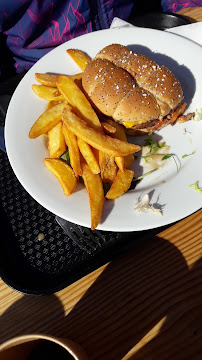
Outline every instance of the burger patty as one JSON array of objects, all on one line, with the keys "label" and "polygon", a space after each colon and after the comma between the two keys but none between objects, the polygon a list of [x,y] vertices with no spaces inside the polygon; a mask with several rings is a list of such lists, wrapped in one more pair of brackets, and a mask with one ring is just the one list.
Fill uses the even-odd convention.
[{"label": "burger patty", "polygon": [[[174,124],[176,121],[183,122],[189,121],[195,114],[196,113],[190,113],[186,115],[181,115],[183,114],[182,105],[185,105],[184,103],[182,104],[183,103],[180,104],[168,114],[161,119],[157,119],[144,123],[135,125],[131,128],[134,130],[144,130],[148,132],[152,130],[153,131],[157,130],[169,124],[170,123]],[[176,117],[174,121],[173,120],[173,114],[176,114]]]}]

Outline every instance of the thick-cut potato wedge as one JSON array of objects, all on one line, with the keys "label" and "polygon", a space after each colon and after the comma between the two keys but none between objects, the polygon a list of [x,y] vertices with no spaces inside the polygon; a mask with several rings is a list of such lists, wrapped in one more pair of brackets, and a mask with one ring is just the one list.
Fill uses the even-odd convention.
[{"label": "thick-cut potato wedge", "polygon": [[119,197],[125,193],[130,187],[132,179],[133,179],[134,173],[132,170],[124,169],[126,170],[122,171],[119,170],[115,179],[110,189],[107,193],[105,197],[108,199],[115,199]]},{"label": "thick-cut potato wedge", "polygon": [[[124,129],[124,127],[114,121],[110,119],[107,119],[106,121],[109,125],[114,127],[116,130],[117,131],[113,134],[111,134],[111,136],[123,141],[126,141],[127,143],[127,138]],[[120,170],[123,171],[125,167],[124,157],[117,157],[116,156],[115,161]]]},{"label": "thick-cut potato wedge", "polygon": [[33,84],[32,87],[32,88],[36,95],[48,101],[54,100],[59,101],[64,101],[64,98],[58,90],[54,87],[49,87],[49,86]]},{"label": "thick-cut potato wedge", "polygon": [[[35,73],[35,77],[36,81],[37,81],[42,84],[48,86],[53,87],[57,87],[57,85],[56,83],[58,75],[42,73]],[[74,80],[81,80],[82,78],[82,73],[81,73],[74,75],[70,75],[70,77]]]},{"label": "thick-cut potato wedge", "polygon": [[[126,133],[125,132],[125,128],[121,125],[117,123],[110,119],[107,119],[106,122],[110,125],[115,127],[116,128],[116,132],[114,135],[112,134],[113,137],[118,138],[118,139],[123,141],[127,141]],[[129,155],[128,155],[123,158],[116,158],[115,160],[120,170],[123,170],[123,168],[127,168],[131,166],[133,164],[134,160],[134,156],[131,154]]]},{"label": "thick-cut potato wedge", "polygon": [[100,168],[96,158],[94,154],[93,150],[90,145],[86,143],[86,142],[79,138],[78,139],[78,144],[80,151],[82,155],[89,167],[92,172],[92,173],[96,174],[100,173]]},{"label": "thick-cut potato wedge", "polygon": [[115,161],[118,167],[121,171],[124,171],[125,166],[124,157],[122,156],[120,157],[115,157]]},{"label": "thick-cut potato wedge", "polygon": [[104,122],[101,122],[102,127],[105,133],[110,135],[115,133],[116,132],[116,128],[109,124],[109,123],[102,121]]},{"label": "thick-cut potato wedge", "polygon": [[88,126],[92,127],[96,130],[102,132],[102,128],[99,120],[89,101],[87,99],[84,94],[70,77],[60,75],[62,76],[58,76],[57,83],[58,89],[67,100],[69,104],[73,107],[78,116],[85,120],[88,125]]},{"label": "thick-cut potato wedge", "polygon": [[52,87],[57,87],[56,83],[57,75],[44,73],[35,73],[35,80],[44,85]]},{"label": "thick-cut potato wedge", "polygon": [[52,128],[48,133],[48,144],[49,154],[50,158],[58,158],[64,153],[66,149],[66,145],[63,132],[63,123],[61,120],[57,125]]},{"label": "thick-cut potato wedge", "polygon": [[73,80],[75,81],[79,80],[77,81],[81,80],[82,80],[82,75],[83,73],[82,72],[74,75],[69,75],[69,77]]},{"label": "thick-cut potato wedge", "polygon": [[72,167],[77,177],[82,175],[82,171],[81,166],[79,149],[77,139],[75,135],[68,129],[65,123],[63,123],[63,132],[66,143],[69,149],[70,161]]},{"label": "thick-cut potato wedge", "polygon": [[99,151],[99,162],[101,174],[102,181],[105,182],[113,182],[115,179],[117,171],[117,168],[113,157],[110,155],[101,151]]},{"label": "thick-cut potato wedge", "polygon": [[102,214],[104,201],[104,192],[102,182],[99,174],[93,174],[90,169],[88,165],[86,163],[82,162],[82,177],[89,196],[89,200],[91,213],[91,229],[93,230],[97,227],[100,222]]},{"label": "thick-cut potato wedge", "polygon": [[115,137],[120,140],[125,141],[127,141],[127,138],[125,132],[124,127],[116,122],[110,119],[106,119],[106,121],[108,124],[116,129],[116,131],[114,135],[114,137]]},{"label": "thick-cut potato wedge", "polygon": [[119,156],[125,156],[132,153],[139,151],[141,149],[140,146],[121,141],[96,131],[91,127],[83,120],[76,115],[69,109],[65,108],[63,112],[63,120],[69,129],[78,137],[82,139],[96,149],[106,152],[110,155],[114,157]]},{"label": "thick-cut potato wedge", "polygon": [[124,157],[124,167],[127,168],[128,168],[133,164],[134,160],[134,156],[131,154]]},{"label": "thick-cut potato wedge", "polygon": [[[49,101],[48,105],[46,107],[45,111],[56,105],[60,103],[61,102],[57,101],[51,100],[53,101]],[[48,136],[48,133],[45,133],[42,135],[47,136]]]},{"label": "thick-cut potato wedge", "polygon": [[82,82],[82,80],[80,79],[77,80],[76,78],[74,81],[77,86],[78,86],[81,91],[83,91]]},{"label": "thick-cut potato wedge", "polygon": [[52,100],[48,102],[50,103],[47,104],[46,110],[50,109],[52,107],[60,103],[59,101]]},{"label": "thick-cut potato wedge", "polygon": [[[92,107],[90,103],[82,91],[80,85],[77,85],[79,80],[77,81],[73,81],[71,77],[63,76],[62,75],[58,77],[57,81],[57,85],[59,89],[68,102],[74,109],[78,116],[85,120],[89,126],[93,127],[96,131],[103,133],[102,127],[99,119],[96,113]],[[97,161],[98,162],[99,157],[99,153],[97,149],[94,149],[94,154]]]},{"label": "thick-cut potato wedge", "polygon": [[71,195],[74,191],[75,190],[77,181],[74,172],[71,167],[61,160],[59,159],[53,159],[45,158],[44,161],[45,166],[56,176],[60,183],[63,189],[65,195],[67,196]]},{"label": "thick-cut potato wedge", "polygon": [[69,49],[65,51],[67,52],[67,53],[74,61],[80,68],[83,72],[87,64],[91,62],[91,58],[86,54],[82,51],[77,49]]},{"label": "thick-cut potato wedge", "polygon": [[60,122],[62,118],[62,113],[65,107],[68,107],[68,105],[64,103],[60,103],[56,105],[45,111],[36,121],[32,127],[29,133],[29,137],[33,139],[34,139],[43,134],[48,132],[49,130]]}]

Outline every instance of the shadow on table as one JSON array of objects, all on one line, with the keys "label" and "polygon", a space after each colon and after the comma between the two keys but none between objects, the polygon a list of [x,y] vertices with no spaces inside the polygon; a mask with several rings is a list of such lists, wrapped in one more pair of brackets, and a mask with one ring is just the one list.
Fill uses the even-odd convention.
[{"label": "shadow on table", "polygon": [[202,260],[200,259],[195,264],[188,274],[185,276],[184,281],[178,283],[179,286],[176,292],[176,298],[169,300],[167,315],[165,320],[158,334],[134,354],[129,357],[130,360],[165,359],[171,359],[184,360],[188,359],[201,360],[202,346]]},{"label": "shadow on table", "polygon": [[[145,341],[146,345],[129,358],[133,360],[142,359],[193,359],[193,352],[197,353],[194,360],[199,360],[197,352],[202,350],[201,336],[202,312],[202,263],[200,259],[190,270],[188,267],[184,257],[177,247],[165,239],[156,236],[152,239],[149,239],[128,254],[122,256],[108,265],[100,276],[77,303],[70,313],[65,316],[63,307],[56,295],[39,297],[25,296],[12,305],[2,316],[0,320],[0,336],[1,342],[16,335],[34,332],[47,333],[51,335],[67,337],[81,344],[91,359],[108,360],[121,360],[155,326],[161,319],[166,318],[157,336],[149,341]],[[4,323],[9,332],[5,334]]]},{"label": "shadow on table", "polygon": [[[25,295],[18,300],[6,310],[3,314],[0,319],[0,343],[1,343],[13,337],[20,335],[34,333],[48,333],[53,334],[57,332],[58,324],[64,323],[64,314],[63,307],[59,299],[55,295],[43,296],[40,297],[36,296],[29,296]],[[46,331],[48,327],[49,331]]]}]

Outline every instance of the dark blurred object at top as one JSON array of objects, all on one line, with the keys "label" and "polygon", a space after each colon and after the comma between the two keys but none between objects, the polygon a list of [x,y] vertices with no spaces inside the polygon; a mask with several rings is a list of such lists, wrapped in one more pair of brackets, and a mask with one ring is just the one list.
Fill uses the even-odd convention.
[{"label": "dark blurred object at top", "polygon": [[190,20],[183,16],[176,14],[162,11],[162,1],[154,0],[149,2],[146,0],[137,1],[129,19],[129,22],[134,25],[140,27],[150,28],[154,29],[163,30],[170,28],[188,24],[190,23]]},{"label": "dark blurred object at top", "polygon": [[183,16],[176,14],[157,12],[151,12],[140,15],[136,15],[135,19],[131,19],[131,23],[136,26],[139,27],[149,28],[154,29],[163,30],[183,25],[190,24],[191,22],[189,19]]},{"label": "dark blurred object at top", "polygon": [[161,0],[149,0],[151,1],[145,0],[136,0],[138,1],[134,1],[134,5],[135,3],[133,10],[131,14],[130,19],[134,20],[135,16],[140,15],[142,15],[151,12],[162,11],[161,2]]}]

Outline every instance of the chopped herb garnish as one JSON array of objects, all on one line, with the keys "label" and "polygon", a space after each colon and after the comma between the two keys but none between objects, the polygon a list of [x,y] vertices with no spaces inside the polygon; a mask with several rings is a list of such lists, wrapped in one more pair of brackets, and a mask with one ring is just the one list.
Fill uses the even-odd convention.
[{"label": "chopped herb garnish", "polygon": [[144,146],[148,146],[150,149],[148,153],[145,155],[141,157],[145,159],[143,160],[148,163],[147,158],[153,156],[162,156],[162,159],[160,160],[165,160],[172,156],[173,155],[167,154],[167,155],[159,153],[154,153],[161,149],[167,146],[165,142],[158,142],[158,143],[153,139],[152,135],[152,131],[150,131],[150,132],[147,139],[144,140]]},{"label": "chopped herb garnish", "polygon": [[70,166],[71,166],[70,162],[70,158],[69,151],[68,148],[60,157],[61,161],[62,160]]},{"label": "chopped herb garnish", "polygon": [[173,154],[165,154],[167,155],[161,154],[159,153],[155,154],[156,151],[164,147],[166,147],[166,143],[165,142],[159,143],[161,142],[157,143],[152,137],[152,131],[150,131],[150,132],[147,139],[144,140],[144,146],[146,146],[150,147],[150,149],[148,153],[144,156],[141,157],[145,159],[151,156],[163,156],[161,160],[165,160],[171,157],[172,157],[175,162],[177,170],[177,174],[179,172],[179,168],[175,158],[175,155]]},{"label": "chopped herb garnish", "polygon": [[161,159],[162,161],[167,159],[171,157],[172,157],[175,163],[177,170],[177,174],[179,172],[179,168],[177,162],[175,158],[175,155],[173,154],[168,154],[166,155]]},{"label": "chopped herb garnish", "polygon": [[179,168],[176,160],[174,155],[171,155],[176,165],[177,170],[177,174],[179,172]]},{"label": "chopped herb garnish", "polygon": [[162,161],[167,159],[173,156],[171,154],[167,154],[161,159]]},{"label": "chopped herb garnish", "polygon": [[[67,165],[71,166],[70,160],[69,149],[67,149],[60,157],[60,159],[66,163]],[[82,176],[78,176],[80,177],[78,179],[79,183],[85,184],[84,183]]]},{"label": "chopped herb garnish", "polygon": [[151,172],[148,172],[136,178],[132,178],[134,179],[131,181],[136,181],[142,179],[142,178],[147,176],[151,174],[153,171],[149,171]]},{"label": "chopped herb garnish", "polygon": [[189,154],[185,154],[181,157],[184,158],[189,157],[190,156],[196,153],[195,152],[194,150],[193,152]]},{"label": "chopped herb garnish", "polygon": [[165,155],[160,153],[156,153],[158,154],[146,155],[142,156],[142,158],[148,158],[152,156],[162,156],[164,157],[160,160],[165,160],[165,159],[170,157],[173,155],[169,154]]},{"label": "chopped herb garnish", "polygon": [[147,145],[150,149],[148,153],[145,155],[150,155],[157,151],[160,148],[157,142],[153,139],[152,135],[152,131],[150,131],[148,136],[149,137],[144,140],[144,144],[145,148]]},{"label": "chopped herb garnish", "polygon": [[166,146],[166,143],[164,142],[160,142],[162,143],[158,142],[158,143],[153,139],[152,134],[152,129],[149,133],[148,138],[147,137],[144,141],[144,145],[143,145],[145,148],[147,145],[150,149],[148,153],[143,157],[149,156],[153,154],[158,150]]},{"label": "chopped herb garnish", "polygon": [[194,187],[195,190],[201,194],[202,194],[202,188],[199,187],[199,181],[197,181],[193,184],[188,186],[190,187]]},{"label": "chopped herb garnish", "polygon": [[166,146],[166,143],[164,142],[160,143],[159,141],[158,146],[159,144],[159,148],[162,148]]}]

